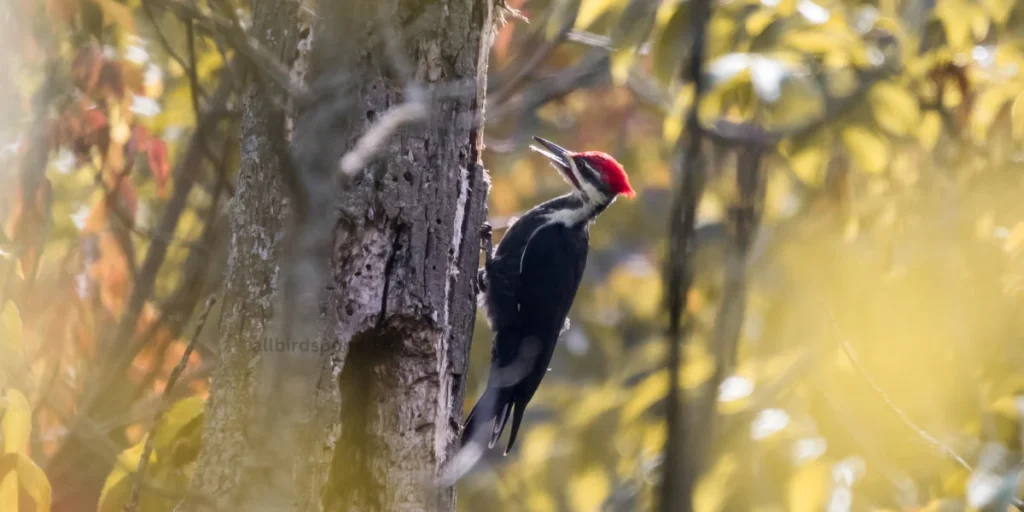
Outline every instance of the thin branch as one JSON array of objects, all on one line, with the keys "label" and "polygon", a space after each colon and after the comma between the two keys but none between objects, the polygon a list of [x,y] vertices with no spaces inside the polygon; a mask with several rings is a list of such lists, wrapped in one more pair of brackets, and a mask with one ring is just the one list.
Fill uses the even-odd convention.
[{"label": "thin branch", "polygon": [[856,370],[869,385],[898,416],[912,430],[922,439],[932,445],[945,455],[955,461],[967,471],[972,471],[972,466],[954,450],[919,426],[893,401],[881,386],[869,375],[852,348],[848,340],[842,340],[841,346],[848,359]]},{"label": "thin branch", "polygon": [[[84,406],[80,410],[83,416],[92,414],[93,409],[101,402],[111,388],[117,384],[141,347],[135,341],[134,335],[139,317],[154,288],[157,276],[167,253],[168,242],[159,238],[154,238],[147,252],[129,301],[113,335],[102,348],[109,356],[102,359],[107,362],[107,367],[102,371],[97,372],[98,385],[92,386],[83,401]],[[199,120],[197,128],[190,140],[174,174],[176,178],[174,192],[156,229],[157,233],[173,233],[186,206],[188,197],[201,168],[200,146],[226,112],[224,108],[234,84],[226,70],[234,66],[228,65],[223,73],[221,82],[204,117]]]},{"label": "thin branch", "polygon": [[862,105],[864,96],[874,84],[894,74],[895,70],[887,66],[859,73],[858,87],[854,92],[842,97],[826,97],[824,111],[820,117],[771,130],[767,130],[749,123],[736,123],[720,120],[710,125],[701,128],[709,138],[717,143],[729,145],[752,144],[767,146],[773,145],[784,139],[805,136],[821,128],[858,105]]},{"label": "thin branch", "polygon": [[[539,48],[533,52],[522,66],[493,96],[493,103],[501,104],[508,100],[519,88],[526,79],[532,76],[534,72],[565,38],[572,28],[576,17],[572,17],[565,22],[554,37],[543,42]],[[540,27],[539,32],[547,29]]]},{"label": "thin branch", "polygon": [[685,145],[680,164],[677,187],[671,203],[666,285],[669,320],[667,339],[669,345],[668,370],[670,378],[666,412],[667,441],[665,445],[662,481],[659,496],[659,509],[663,512],[692,510],[692,488],[687,484],[690,480],[683,458],[688,429],[683,414],[684,407],[679,389],[681,368],[683,364],[682,344],[684,340],[682,320],[692,279],[692,262],[696,252],[694,231],[697,206],[703,193],[704,179],[704,163],[701,158],[702,133],[698,126],[698,109],[705,87],[701,71],[703,67],[706,33],[711,11],[710,0],[695,0],[692,4],[692,19],[693,49],[689,64],[689,76],[694,77],[694,99],[688,115],[687,131],[679,141]]},{"label": "thin branch", "polygon": [[302,98],[307,94],[307,88],[305,84],[293,77],[285,65],[272,53],[264,47],[254,38],[241,31],[239,25],[232,21],[212,13],[208,14],[201,12],[195,5],[179,0],[149,0],[156,2],[173,11],[183,21],[194,20],[198,25],[212,33],[222,36],[230,46],[259,70],[270,78],[291,97]]},{"label": "thin branch", "polygon": [[[143,0],[142,3],[146,16],[153,28],[157,39],[169,57],[177,63],[183,69],[187,70],[191,68],[177,52],[173,47],[170,42],[159,23],[153,10],[151,0]],[[201,88],[197,90],[205,97],[206,93]],[[194,88],[193,95],[196,92]]]},{"label": "thin branch", "polygon": [[[155,435],[163,420],[165,412],[161,410],[154,419],[152,427],[146,439],[141,457],[134,475],[131,496],[125,507],[125,512],[137,512],[141,493],[148,463],[154,447],[154,441]],[[176,367],[172,371],[163,392],[163,399],[167,399],[185,368],[208,318],[209,313],[216,300],[212,296],[206,303],[202,312],[199,317],[191,339]]]},{"label": "thin branch", "polygon": [[751,144],[739,149],[736,175],[738,198],[730,209],[730,219],[732,238],[725,253],[726,263],[723,298],[716,315],[711,344],[715,357],[715,368],[712,377],[702,388],[702,393],[695,409],[693,421],[695,425],[690,434],[703,434],[687,440],[686,449],[687,455],[685,489],[694,489],[717,437],[717,404],[721,383],[734,365],[747,305],[747,289],[748,261],[751,247],[759,225],[764,189],[760,166],[764,147]]}]

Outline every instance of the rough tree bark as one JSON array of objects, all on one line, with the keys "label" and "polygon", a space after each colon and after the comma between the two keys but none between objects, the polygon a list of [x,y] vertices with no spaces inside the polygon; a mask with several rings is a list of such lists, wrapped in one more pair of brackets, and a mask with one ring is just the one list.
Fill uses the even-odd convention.
[{"label": "rough tree bark", "polygon": [[[381,145],[379,155],[335,192],[338,216],[323,307],[334,349],[320,354],[315,396],[305,405],[301,450],[289,462],[296,489],[292,510],[453,510],[454,489],[439,489],[432,483],[454,450],[462,412],[465,368],[475,315],[475,279],[488,183],[480,158],[487,57],[491,38],[493,0],[323,0],[317,5],[271,0],[253,0],[253,33],[298,74],[309,68],[309,83],[323,82],[341,69],[349,79],[355,107],[333,113],[314,103],[306,109],[337,116],[317,139],[338,149],[336,157],[349,150],[380,116],[405,101],[411,83],[427,88],[426,120],[403,127]],[[283,112],[265,84],[252,84],[243,98],[242,166],[232,208],[232,238],[222,321],[222,358],[212,379],[201,452],[188,497],[177,511],[205,510],[204,499],[211,499],[226,511],[253,487],[240,469],[253,447],[245,436],[255,413],[276,404],[259,402],[260,369],[274,353],[261,351],[257,342],[272,334],[274,305],[280,299],[287,217],[293,209],[286,194],[289,172],[303,172],[302,165],[292,166],[281,149],[291,135],[292,112]],[[315,57],[310,67],[304,50],[312,43]],[[308,136],[296,126],[295,138]],[[319,21],[310,31],[309,18]]]}]

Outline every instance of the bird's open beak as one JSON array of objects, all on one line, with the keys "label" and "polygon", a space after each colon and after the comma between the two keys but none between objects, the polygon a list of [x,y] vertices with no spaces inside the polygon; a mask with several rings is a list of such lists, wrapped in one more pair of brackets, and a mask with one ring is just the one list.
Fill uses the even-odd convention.
[{"label": "bird's open beak", "polygon": [[572,152],[552,142],[540,137],[535,136],[534,138],[542,147],[531,145],[530,149],[543,155],[549,159],[552,163],[575,188],[579,189],[580,185],[576,176],[573,170]]}]

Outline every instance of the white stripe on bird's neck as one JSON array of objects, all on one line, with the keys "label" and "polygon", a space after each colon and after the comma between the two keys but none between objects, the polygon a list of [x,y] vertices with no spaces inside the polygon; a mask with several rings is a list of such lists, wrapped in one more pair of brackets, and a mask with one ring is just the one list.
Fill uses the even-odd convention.
[{"label": "white stripe on bird's neck", "polygon": [[614,197],[609,197],[596,190],[591,194],[585,195],[580,190],[574,190],[570,195],[577,203],[574,207],[555,210],[545,215],[549,223],[559,223],[569,227],[573,227],[591,221],[614,201]]},{"label": "white stripe on bird's neck", "polygon": [[582,175],[573,158],[567,158],[569,165],[569,171],[580,188],[573,187],[571,197],[577,201],[579,206],[557,210],[547,214],[548,222],[560,223],[569,227],[577,226],[582,223],[591,221],[613,201],[615,197],[609,197],[598,189]]}]

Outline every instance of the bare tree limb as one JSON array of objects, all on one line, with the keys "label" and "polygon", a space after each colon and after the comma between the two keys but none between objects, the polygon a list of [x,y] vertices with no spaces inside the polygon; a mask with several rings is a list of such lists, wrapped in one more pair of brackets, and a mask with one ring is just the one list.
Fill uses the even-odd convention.
[{"label": "bare tree limb", "polygon": [[687,129],[678,144],[685,146],[681,157],[677,182],[670,210],[666,279],[667,300],[669,319],[667,338],[669,345],[668,369],[669,381],[666,415],[667,440],[665,445],[662,478],[659,496],[659,511],[666,512],[692,510],[692,488],[686,483],[694,479],[689,477],[683,460],[687,431],[682,398],[679,391],[683,361],[682,345],[684,341],[682,316],[686,308],[687,296],[692,280],[692,264],[694,253],[696,212],[703,190],[705,175],[704,163],[701,157],[702,132],[698,127],[698,109],[705,87],[701,72],[704,59],[706,34],[711,12],[710,0],[694,0],[691,6],[692,18],[693,50],[688,64],[689,76],[694,77],[694,100],[688,115]]},{"label": "bare tree limb", "polygon": [[193,20],[200,26],[207,30],[224,38],[231,47],[284,90],[290,97],[304,97],[307,92],[306,84],[294,79],[285,65],[274,55],[260,44],[257,40],[241,31],[238,24],[212,13],[208,14],[201,12],[195,5],[179,0],[149,0],[156,2],[173,11],[183,21]]}]

